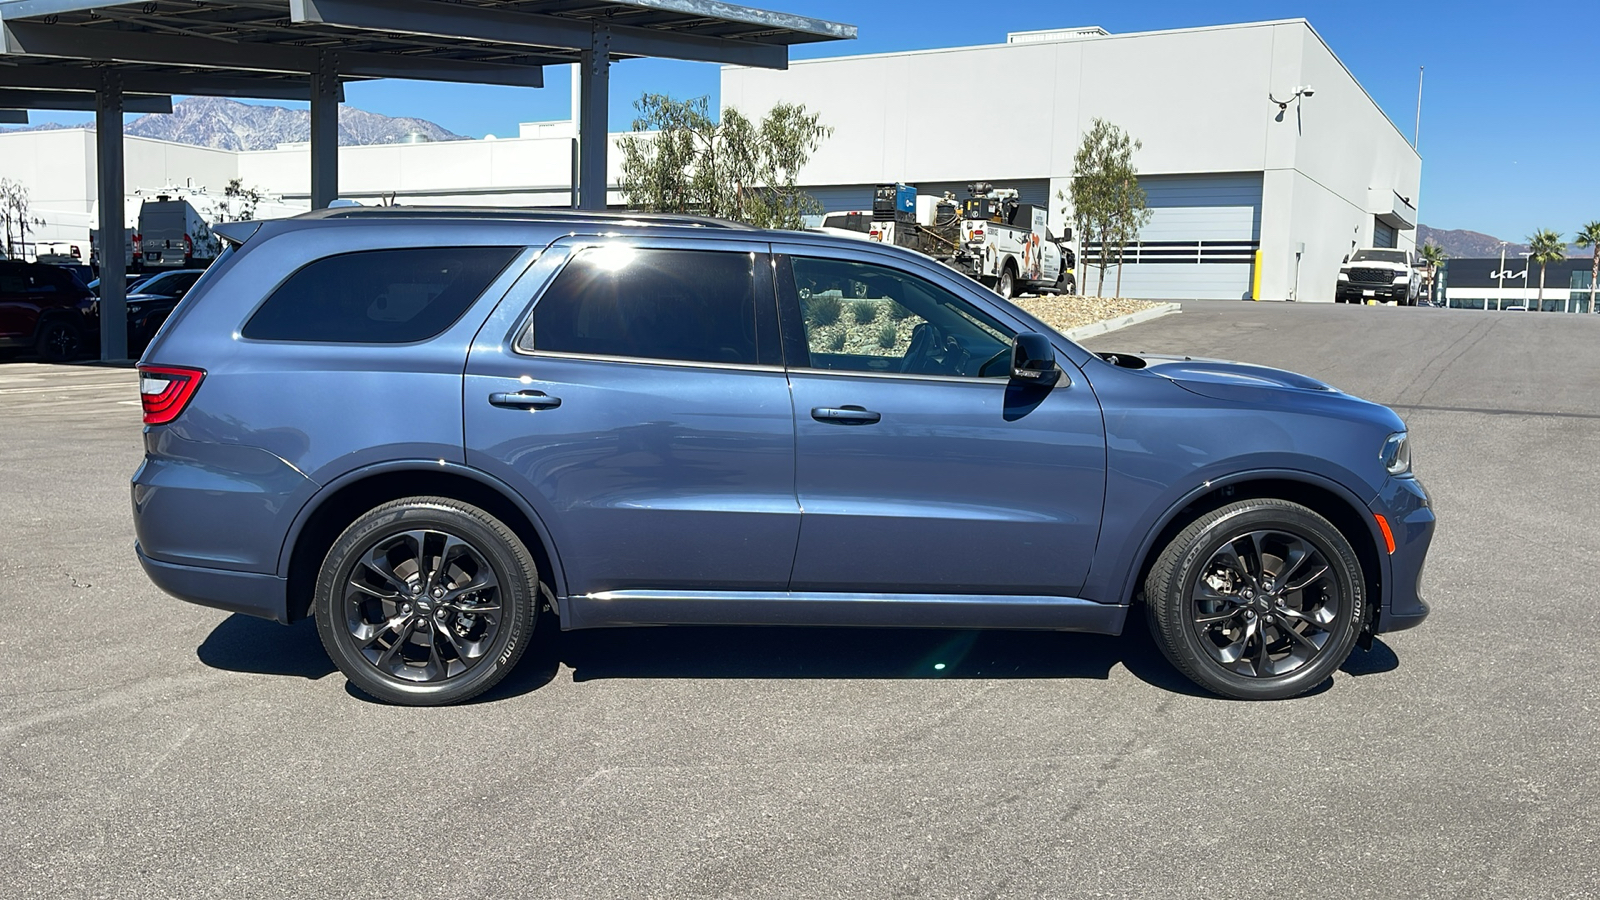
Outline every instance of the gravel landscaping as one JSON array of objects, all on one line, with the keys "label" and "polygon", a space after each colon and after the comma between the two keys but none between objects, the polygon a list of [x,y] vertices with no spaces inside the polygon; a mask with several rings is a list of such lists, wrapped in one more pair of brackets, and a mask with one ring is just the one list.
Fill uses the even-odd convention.
[{"label": "gravel landscaping", "polygon": [[1123,298],[1072,296],[1038,296],[1018,298],[1012,302],[1061,333],[1068,334],[1072,329],[1162,306],[1156,302]]}]

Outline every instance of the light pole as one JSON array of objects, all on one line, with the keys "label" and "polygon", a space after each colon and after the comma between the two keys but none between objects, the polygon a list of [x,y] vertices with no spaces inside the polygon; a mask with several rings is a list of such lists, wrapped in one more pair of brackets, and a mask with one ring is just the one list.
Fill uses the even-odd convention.
[{"label": "light pole", "polygon": [[1531,254],[1531,247],[1528,252],[1524,254],[1524,266],[1521,274],[1524,282],[1523,293],[1523,301],[1524,311],[1535,311],[1528,307],[1528,295],[1529,289],[1528,278],[1530,266]]},{"label": "light pole", "polygon": [[[1505,278],[1510,277],[1514,279],[1521,276],[1524,280],[1524,306],[1526,306],[1527,276],[1527,266],[1519,273],[1513,273],[1508,271],[1505,266],[1505,250],[1507,242],[1501,241],[1500,264],[1498,271],[1491,273],[1491,277],[1497,278],[1497,309],[1504,309],[1504,298],[1503,291]],[[1489,310],[1489,306],[1486,299],[1484,306],[1485,311]]]}]

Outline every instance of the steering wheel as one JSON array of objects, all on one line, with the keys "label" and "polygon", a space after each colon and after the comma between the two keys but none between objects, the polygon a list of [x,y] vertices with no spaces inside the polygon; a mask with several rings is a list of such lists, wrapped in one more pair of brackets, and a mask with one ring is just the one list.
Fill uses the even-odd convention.
[{"label": "steering wheel", "polygon": [[993,374],[990,369],[1000,363],[1006,363],[1009,367],[1009,361],[1012,354],[1012,348],[1007,347],[992,357],[980,366],[978,370],[978,377],[989,377]]},{"label": "steering wheel", "polygon": [[908,349],[901,362],[900,372],[904,374],[938,374],[942,366],[937,354],[944,347],[945,338],[938,328],[929,322],[921,322],[913,330]]}]

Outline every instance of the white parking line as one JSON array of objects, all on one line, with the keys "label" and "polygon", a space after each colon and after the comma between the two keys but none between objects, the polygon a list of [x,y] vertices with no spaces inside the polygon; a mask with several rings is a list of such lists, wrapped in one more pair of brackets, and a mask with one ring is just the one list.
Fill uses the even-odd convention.
[{"label": "white parking line", "polygon": [[79,384],[48,387],[0,388],[0,395],[44,393],[67,391],[100,390],[120,387],[137,388],[137,382],[113,382],[111,383]]}]

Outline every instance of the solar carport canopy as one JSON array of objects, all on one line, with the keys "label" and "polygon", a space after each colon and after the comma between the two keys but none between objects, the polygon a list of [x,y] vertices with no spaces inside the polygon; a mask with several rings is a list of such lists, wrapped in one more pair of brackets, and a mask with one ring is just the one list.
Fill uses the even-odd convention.
[{"label": "solar carport canopy", "polygon": [[[577,202],[581,208],[605,207],[609,64],[617,60],[652,57],[785,69],[791,45],[855,38],[854,26],[709,0],[287,0],[108,2],[73,0],[0,0],[0,115],[7,109],[52,108],[63,91],[82,91],[96,99],[101,234],[122,233],[121,121],[127,96],[146,106],[174,93],[311,101],[311,190],[313,206],[324,207],[337,195],[337,111],[343,84],[354,79],[391,78],[541,87],[544,64],[579,63]],[[102,280],[102,354],[113,359],[125,353],[121,270],[110,253]]]}]

